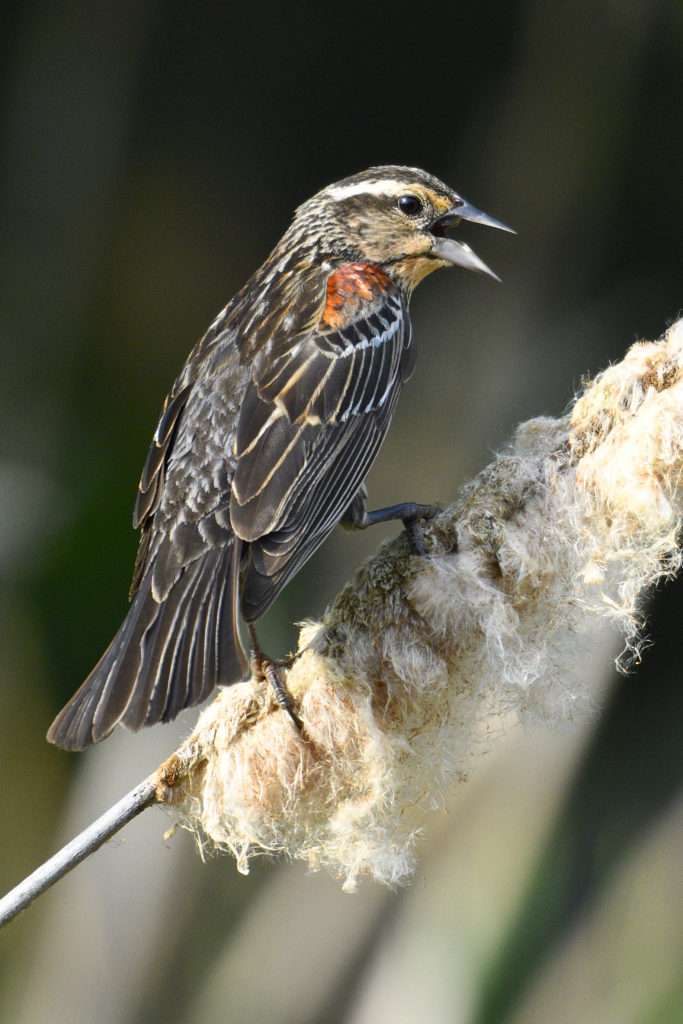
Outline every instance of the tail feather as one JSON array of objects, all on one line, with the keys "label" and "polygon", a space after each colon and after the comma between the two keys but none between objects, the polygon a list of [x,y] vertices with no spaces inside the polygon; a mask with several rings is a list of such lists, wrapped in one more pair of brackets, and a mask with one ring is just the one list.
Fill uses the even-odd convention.
[{"label": "tail feather", "polygon": [[[171,721],[185,707],[200,702],[206,694],[202,690],[193,698],[193,670],[197,647],[197,634],[202,627],[200,618],[206,607],[206,594],[201,592],[206,582],[200,573],[182,605],[181,614],[194,624],[190,636],[186,638],[178,629],[167,647],[161,670],[164,677],[168,679],[167,686],[157,689],[161,700],[150,704],[145,721]],[[216,679],[216,672],[206,672],[202,660],[200,677],[205,685],[207,679]]]},{"label": "tail feather", "polygon": [[49,741],[67,749],[81,750],[106,737],[119,722],[134,731],[161,721],[171,721],[182,709],[201,703],[218,684],[229,685],[243,677],[247,663],[239,638],[237,626],[237,586],[239,582],[239,558],[232,544],[204,550],[200,557],[185,567],[161,604],[156,600],[152,588],[152,573],[145,574],[134,597],[127,617],[100,661],[51,725],[47,735]]},{"label": "tail feather", "polygon": [[152,724],[162,720],[169,695],[176,688],[186,691],[185,680],[181,677],[178,662],[180,653],[191,645],[194,622],[191,605],[199,582],[202,582],[201,562],[197,561],[187,567],[160,606],[158,615],[145,634],[142,640],[142,660],[145,667],[144,683],[140,680],[134,703],[129,703],[121,720],[125,726],[135,731],[145,724]]},{"label": "tail feather", "polygon": [[[124,711],[138,675],[141,661],[139,645],[150,620],[150,612],[156,612],[149,599],[149,583],[145,581],[133,600],[128,614],[121,627],[98,663],[76,693],[55,719],[47,733],[48,740],[66,749],[82,750],[106,736]],[[102,710],[106,710],[106,720],[113,722],[110,728],[102,720]]]}]

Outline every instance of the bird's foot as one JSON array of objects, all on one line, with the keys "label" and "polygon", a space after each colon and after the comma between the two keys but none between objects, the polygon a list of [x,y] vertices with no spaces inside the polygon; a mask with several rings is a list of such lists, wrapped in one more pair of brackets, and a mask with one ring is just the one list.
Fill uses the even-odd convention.
[{"label": "bird's foot", "polygon": [[285,660],[277,662],[272,660],[260,648],[253,625],[249,624],[248,628],[251,644],[251,670],[254,678],[266,680],[272,688],[278,705],[286,712],[299,732],[303,729],[301,721],[293,710],[291,698],[278,673],[278,667],[286,667],[292,662]]},{"label": "bird's foot", "polygon": [[438,511],[437,507],[433,505],[415,505],[414,510],[408,515],[402,518],[402,520],[413,554],[420,557],[426,556],[427,552],[422,524],[424,520],[432,519]]},{"label": "bird's foot", "polygon": [[407,502],[371,511],[366,510],[364,502],[364,495],[360,494],[350,505],[341,521],[342,525],[350,529],[363,529],[376,524],[397,520],[401,520],[407,533],[413,554],[423,556],[427,553],[421,521],[433,518],[439,510],[437,506],[430,504],[426,505],[413,502]]}]

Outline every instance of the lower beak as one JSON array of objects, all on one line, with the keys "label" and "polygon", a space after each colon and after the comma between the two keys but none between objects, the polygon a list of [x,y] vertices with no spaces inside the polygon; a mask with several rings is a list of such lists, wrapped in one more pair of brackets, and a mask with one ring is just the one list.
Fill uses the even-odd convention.
[{"label": "lower beak", "polygon": [[435,221],[431,229],[434,238],[432,249],[433,254],[445,262],[488,275],[497,280],[501,279],[464,243],[458,242],[446,235],[448,228],[458,224],[460,220],[465,220],[513,233],[514,231],[499,221],[474,207],[462,199],[453,209]]}]

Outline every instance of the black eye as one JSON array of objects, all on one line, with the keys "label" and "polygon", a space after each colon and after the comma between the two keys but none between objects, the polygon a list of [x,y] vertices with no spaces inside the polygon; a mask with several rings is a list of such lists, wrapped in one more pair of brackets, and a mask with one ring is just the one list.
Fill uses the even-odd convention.
[{"label": "black eye", "polygon": [[417,196],[410,194],[406,194],[399,197],[398,202],[398,207],[402,213],[411,217],[416,216],[422,212],[422,202]]}]

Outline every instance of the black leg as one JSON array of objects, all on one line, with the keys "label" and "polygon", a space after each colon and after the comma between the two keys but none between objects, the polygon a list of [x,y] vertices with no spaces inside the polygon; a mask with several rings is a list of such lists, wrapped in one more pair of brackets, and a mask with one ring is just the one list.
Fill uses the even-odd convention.
[{"label": "black leg", "polygon": [[407,502],[372,511],[366,511],[365,520],[362,524],[362,528],[380,523],[401,519],[405,524],[422,519],[429,519],[434,517],[439,509],[433,505],[424,505],[412,502]]},{"label": "black leg", "polygon": [[433,505],[424,505],[412,502],[403,503],[372,511],[368,511],[360,501],[354,500],[342,520],[342,525],[354,529],[364,529],[370,526],[380,523],[398,520],[402,521],[407,533],[414,553],[421,556],[426,555],[426,549],[423,532],[419,521],[433,518],[439,509]]},{"label": "black leg", "polygon": [[253,623],[248,623],[247,627],[250,639],[252,672],[256,677],[266,679],[273,689],[278,704],[289,716],[299,732],[302,732],[302,723],[293,710],[290,697],[280,678],[275,664],[261,649]]}]

